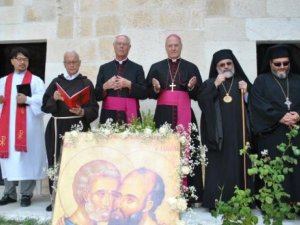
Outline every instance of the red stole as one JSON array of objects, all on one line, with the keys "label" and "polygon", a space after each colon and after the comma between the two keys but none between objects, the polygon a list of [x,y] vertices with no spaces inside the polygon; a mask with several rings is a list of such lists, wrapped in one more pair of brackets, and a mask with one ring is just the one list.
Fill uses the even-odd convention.
[{"label": "red stole", "polygon": [[[11,93],[13,76],[13,72],[7,76],[5,85],[4,100],[0,121],[1,126],[0,129],[0,158],[8,158],[9,154],[9,132],[10,126],[9,128],[10,115]],[[15,147],[16,151],[27,152],[27,137],[26,130],[27,132],[26,123],[26,107],[17,104],[16,112],[15,135]],[[30,84],[31,82],[32,76],[31,72],[27,70],[25,74],[23,79],[22,84]]]},{"label": "red stole", "polygon": [[126,123],[131,123],[133,119],[136,119],[137,117],[137,113],[139,106],[138,102],[137,100],[133,98],[117,97],[111,97],[111,96],[104,99],[102,107],[103,109],[110,110],[125,111],[126,117]]},{"label": "red stole", "polygon": [[157,101],[157,105],[164,105],[177,106],[177,125],[182,124],[186,131],[190,130],[189,129],[189,123],[191,123],[191,102],[188,93],[183,91],[173,91],[165,90],[160,93],[160,94]]}]

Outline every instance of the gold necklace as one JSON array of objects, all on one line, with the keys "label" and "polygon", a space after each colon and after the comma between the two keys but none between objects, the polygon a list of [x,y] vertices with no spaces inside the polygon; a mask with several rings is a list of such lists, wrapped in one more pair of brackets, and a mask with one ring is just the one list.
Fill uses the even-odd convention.
[{"label": "gold necklace", "polygon": [[179,58],[179,62],[175,72],[174,78],[173,79],[171,70],[170,66],[169,61],[167,58],[169,72],[171,79],[172,83],[168,86],[171,87],[171,91],[174,91],[174,87],[176,87],[175,80],[176,76],[180,66],[181,61]]},{"label": "gold necklace", "polygon": [[222,82],[222,85],[226,94],[225,95],[223,98],[223,100],[225,103],[229,103],[232,102],[232,98],[229,94],[231,90],[233,83],[234,77],[232,77],[232,79],[228,92],[226,89],[224,84]]},{"label": "gold necklace", "polygon": [[276,81],[280,88],[285,98],[285,100],[284,104],[288,105],[287,106],[288,112],[290,109],[290,107],[292,103],[289,99],[289,85],[288,76],[286,79],[287,84],[286,85],[287,89],[287,93],[285,93],[282,86],[278,80],[276,79],[274,75],[273,76],[274,80]]}]

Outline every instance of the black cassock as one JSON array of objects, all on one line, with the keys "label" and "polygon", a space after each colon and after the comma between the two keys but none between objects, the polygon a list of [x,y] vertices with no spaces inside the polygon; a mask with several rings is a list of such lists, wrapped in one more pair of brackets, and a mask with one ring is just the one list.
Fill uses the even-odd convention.
[{"label": "black cassock", "polygon": [[[215,78],[211,78],[204,82],[199,93],[199,104],[202,111],[201,122],[201,135],[202,141],[208,148],[207,156],[208,164],[206,168],[205,181],[205,185],[203,197],[203,207],[210,208],[215,208],[215,199],[219,199],[222,192],[222,200],[227,201],[232,197],[235,185],[242,189],[244,188],[243,167],[243,158],[239,153],[243,146],[241,94],[237,84],[242,79],[238,77],[234,77],[233,83],[231,78],[226,79],[223,83],[227,92],[229,91],[232,81],[232,86],[229,94],[232,98],[232,102],[227,103],[223,101],[223,98],[226,94],[223,86],[221,84],[217,89],[214,84]],[[249,120],[245,119],[245,123],[249,131]],[[245,102],[245,118],[247,118],[247,106]],[[247,186],[249,187],[251,182],[249,177]],[[249,89],[251,84],[247,84]],[[224,188],[221,192],[220,188]]]},{"label": "black cassock", "polygon": [[64,133],[71,130],[72,126],[79,124],[80,121],[83,126],[83,131],[87,131],[90,127],[90,123],[94,121],[98,117],[98,113],[99,107],[95,97],[94,87],[91,81],[86,77],[79,74],[76,78],[72,80],[68,80],[61,74],[51,82],[46,91],[43,97],[42,111],[46,113],[50,113],[52,116],[47,125],[45,133],[45,140],[47,152],[48,164],[51,168],[54,164],[55,138],[54,121],[53,117],[66,117],[77,116],[70,112],[68,107],[61,101],[55,101],[53,97],[54,92],[57,90],[56,82],[71,96],[85,87],[90,86],[91,90],[91,95],[90,101],[86,104],[81,107],[84,109],[84,117],[80,118],[66,119],[57,119],[57,150],[56,159],[59,160],[61,153],[61,148],[62,140],[61,135],[64,135]]},{"label": "black cassock", "polygon": [[[196,101],[199,88],[202,82],[201,76],[197,66],[190,62],[183,59],[177,60],[174,64],[170,59],[166,59],[152,65],[149,71],[147,78],[147,86],[149,98],[156,99],[160,96],[156,92],[155,94],[152,83],[152,77],[158,80],[160,84],[161,90],[171,90],[172,80],[176,86],[172,88],[174,90],[187,92],[190,98]],[[157,105],[155,111],[154,120],[157,128],[158,128],[167,122],[172,125],[173,130],[177,125],[177,107],[170,105]],[[203,191],[201,166],[196,167],[194,172],[196,175],[188,178],[188,183],[196,187],[197,193],[196,193],[199,198],[197,202],[202,202],[202,189]],[[194,75],[197,79],[197,83],[193,90],[188,90],[187,86],[189,81]],[[197,122],[192,108],[186,109],[191,111],[192,120],[191,122],[197,125]],[[191,135],[198,135],[198,131],[197,133]]]},{"label": "black cassock", "polygon": [[[105,98],[109,96],[114,97],[122,97],[138,99],[146,99],[147,95],[145,83],[145,77],[144,72],[142,66],[131,61],[127,59],[123,64],[118,64],[120,63],[114,60],[103,65],[101,65],[98,73],[96,87],[96,91],[97,101],[101,101],[105,100]],[[103,85],[107,80],[116,75],[122,76],[132,82],[131,90],[124,88],[121,90],[115,90],[111,89],[104,92],[103,89]],[[100,123],[105,123],[108,118],[113,119],[113,122],[123,123],[124,121],[126,124],[126,115],[125,111],[111,110],[103,109],[102,107],[100,117]],[[137,114],[140,118],[140,113],[139,108]]]},{"label": "black cassock", "polygon": [[[255,81],[252,89],[250,101],[251,116],[252,124],[256,142],[257,143],[256,150],[259,154],[263,150],[267,149],[271,158],[282,155],[277,148],[275,147],[281,143],[287,143],[286,133],[290,131],[289,127],[278,122],[288,111],[288,107],[285,103],[286,99],[285,96],[287,92],[287,81],[289,88],[289,99],[291,103],[290,107],[290,111],[296,111],[300,116],[300,75],[292,73],[288,74],[288,79],[278,79],[271,73],[266,73],[258,76]],[[284,187],[286,192],[291,195],[291,202],[300,202],[300,169],[299,156],[297,157],[298,165],[294,166],[294,172],[285,176]],[[300,148],[300,134],[294,139],[292,140],[292,144]],[[280,83],[278,84],[275,79]]]}]

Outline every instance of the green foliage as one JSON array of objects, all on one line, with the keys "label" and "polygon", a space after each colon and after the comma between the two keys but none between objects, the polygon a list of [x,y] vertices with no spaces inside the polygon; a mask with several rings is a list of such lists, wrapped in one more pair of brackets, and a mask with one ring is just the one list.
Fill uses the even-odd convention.
[{"label": "green foliage", "polygon": [[9,225],[7,224],[12,225],[50,225],[51,223],[50,221],[46,221],[42,222],[35,219],[27,218],[23,220],[16,220],[6,219],[2,217],[0,217],[0,225]]},{"label": "green foliage", "polygon": [[282,143],[276,147],[281,154],[281,156],[271,159],[267,151],[263,151],[259,157],[257,154],[248,154],[249,144],[248,144],[241,150],[241,154],[247,154],[252,163],[252,168],[247,169],[250,176],[255,175],[262,181],[262,186],[259,190],[258,193],[253,196],[250,195],[250,190],[241,190],[236,188],[234,195],[228,202],[218,201],[216,205],[216,210],[213,215],[216,216],[222,214],[223,216],[223,225],[236,224],[257,224],[257,218],[251,214],[250,205],[254,199],[258,200],[261,204],[261,209],[263,212],[263,221],[265,225],[281,225],[285,218],[292,219],[296,219],[296,213],[299,212],[299,204],[291,204],[287,203],[290,195],[285,192],[282,184],[287,174],[293,172],[293,165],[297,165],[296,157],[300,156],[300,151],[297,146],[292,145],[292,139],[298,135],[298,128],[292,128],[287,135],[288,143]]},{"label": "green foliage", "polygon": [[221,214],[223,215],[223,224],[226,225],[254,225],[258,223],[258,219],[256,216],[252,215],[251,209],[249,206],[253,201],[254,199],[252,195],[251,197],[251,192],[249,189],[243,190],[241,190],[237,187],[235,187],[234,195],[228,202],[224,202],[221,200],[218,201],[216,207],[217,205],[216,210],[212,211],[212,215],[216,217]]},{"label": "green foliage", "polygon": [[143,112],[141,112],[142,122],[139,118],[132,121],[131,127],[133,131],[140,132],[145,130],[145,128],[150,128],[148,129],[154,130],[156,129],[154,119],[152,118],[154,118],[153,114],[149,111],[147,113]]}]

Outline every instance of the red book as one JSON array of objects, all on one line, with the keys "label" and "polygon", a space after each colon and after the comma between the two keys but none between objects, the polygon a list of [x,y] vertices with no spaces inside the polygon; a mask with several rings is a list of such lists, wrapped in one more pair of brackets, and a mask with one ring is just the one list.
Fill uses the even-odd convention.
[{"label": "red book", "polygon": [[81,106],[87,103],[90,99],[90,86],[88,86],[72,95],[73,96],[69,96],[65,90],[57,83],[56,82],[57,88],[64,100],[64,103],[71,109],[77,106],[77,105]]}]

